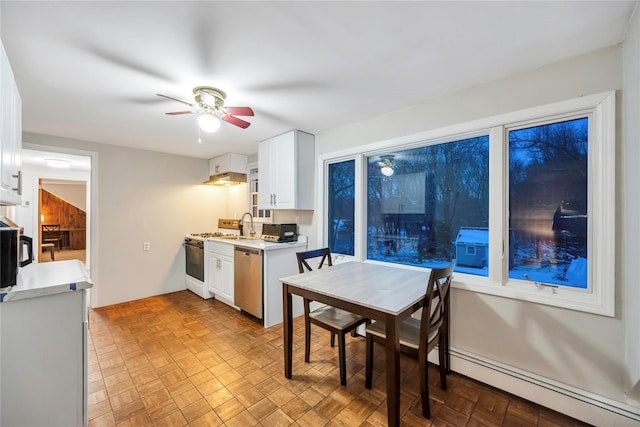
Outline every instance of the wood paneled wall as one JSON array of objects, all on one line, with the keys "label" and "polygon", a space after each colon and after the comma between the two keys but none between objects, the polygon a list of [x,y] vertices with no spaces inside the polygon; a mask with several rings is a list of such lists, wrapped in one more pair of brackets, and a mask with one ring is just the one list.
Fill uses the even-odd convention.
[{"label": "wood paneled wall", "polygon": [[72,249],[85,249],[86,245],[86,212],[78,208],[44,189],[40,189],[40,213],[45,216],[43,224],[60,224],[60,228],[64,233],[64,239],[63,246]]}]

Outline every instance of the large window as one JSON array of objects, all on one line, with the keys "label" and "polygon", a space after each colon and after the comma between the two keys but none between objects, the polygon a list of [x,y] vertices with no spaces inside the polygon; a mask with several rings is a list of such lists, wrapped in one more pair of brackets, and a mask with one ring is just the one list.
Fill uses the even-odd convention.
[{"label": "large window", "polygon": [[[367,259],[428,267],[435,267],[449,264],[453,259],[457,259],[455,271],[487,276],[488,270],[489,170],[489,137],[485,135],[477,137],[374,155],[367,157]],[[475,254],[470,254],[469,247],[474,247]]]},{"label": "large window", "polygon": [[324,202],[319,210],[322,222],[320,239],[336,253],[351,256],[356,260],[397,264],[399,268],[435,267],[455,260],[454,287],[512,298],[612,316],[615,303],[615,222],[615,93],[609,92],[497,116],[410,136],[322,155],[324,166],[320,181]]}]

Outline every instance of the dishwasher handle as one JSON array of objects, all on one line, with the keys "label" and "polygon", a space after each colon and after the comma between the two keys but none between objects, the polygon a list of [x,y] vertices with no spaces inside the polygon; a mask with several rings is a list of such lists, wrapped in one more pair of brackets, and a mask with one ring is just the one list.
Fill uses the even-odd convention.
[{"label": "dishwasher handle", "polygon": [[241,252],[248,256],[249,255],[260,255],[262,250],[258,249],[250,248],[238,246],[236,246],[235,249],[236,252]]}]

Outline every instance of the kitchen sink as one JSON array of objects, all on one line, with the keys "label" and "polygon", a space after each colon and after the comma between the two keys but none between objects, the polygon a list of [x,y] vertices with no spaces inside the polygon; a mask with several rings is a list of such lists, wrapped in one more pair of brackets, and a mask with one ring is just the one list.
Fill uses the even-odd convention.
[{"label": "kitchen sink", "polygon": [[260,240],[260,238],[259,237],[245,236],[220,236],[215,238],[218,238],[216,239],[235,240]]}]

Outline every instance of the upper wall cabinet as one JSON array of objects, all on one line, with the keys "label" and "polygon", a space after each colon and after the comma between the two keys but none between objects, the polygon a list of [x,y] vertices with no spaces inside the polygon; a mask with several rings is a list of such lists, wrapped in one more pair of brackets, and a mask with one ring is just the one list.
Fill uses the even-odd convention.
[{"label": "upper wall cabinet", "polygon": [[22,108],[21,100],[10,64],[4,48],[0,42],[1,57],[0,72],[0,205],[20,205],[22,188],[20,151],[22,146]]},{"label": "upper wall cabinet", "polygon": [[246,174],[248,161],[248,157],[245,155],[234,153],[227,153],[209,160],[209,176],[229,172],[236,172]]},{"label": "upper wall cabinet", "polygon": [[314,206],[314,173],[315,157],[314,136],[298,130],[294,130],[259,143],[259,178],[258,205],[260,209],[312,210]]}]

